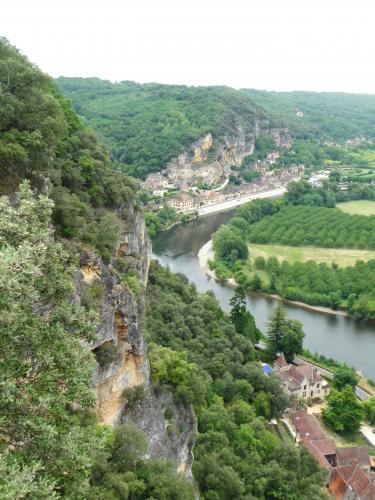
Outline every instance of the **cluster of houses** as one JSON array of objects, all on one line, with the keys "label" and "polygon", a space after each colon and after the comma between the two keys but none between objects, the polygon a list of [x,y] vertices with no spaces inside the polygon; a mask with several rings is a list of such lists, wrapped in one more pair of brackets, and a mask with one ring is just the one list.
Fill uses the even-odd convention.
[{"label": "cluster of houses", "polygon": [[[250,183],[244,183],[240,185],[228,187],[221,191],[217,190],[202,190],[198,193],[196,187],[185,192],[185,186],[180,187],[181,191],[177,194],[173,196],[165,198],[164,202],[178,212],[191,212],[201,207],[208,206],[244,196],[282,187],[286,185],[291,181],[298,180],[301,172],[296,166],[289,169],[282,169],[273,175],[262,175],[262,177]],[[143,187],[147,187],[151,192],[155,196],[163,197],[167,191],[176,187],[169,184],[167,178],[161,185],[161,174],[152,174],[152,178],[143,183]],[[147,209],[158,209],[163,204],[159,203],[153,203]]]},{"label": "cluster of houses", "polygon": [[[273,170],[269,167],[276,163],[279,156],[279,152],[270,152],[265,160],[257,160],[252,166],[252,171],[259,172],[260,177],[249,183],[245,182],[237,186],[228,186],[221,190],[200,190],[199,195],[197,186],[190,186],[185,183],[172,183],[165,170],[159,173],[153,173],[148,176],[146,180],[142,182],[142,187],[151,193],[156,199],[148,205],[148,210],[156,210],[162,207],[164,202],[165,203],[179,212],[191,212],[201,207],[224,202],[224,201],[268,190],[282,187],[288,184],[288,182],[299,179],[304,170],[304,166],[302,165]],[[180,192],[173,196],[165,196],[172,190],[177,190]],[[163,202],[158,202],[157,198],[163,199]]]},{"label": "cluster of houses", "polygon": [[312,455],[316,458],[322,468],[327,471],[327,487],[328,491],[334,498],[346,500],[375,500],[375,486],[373,482],[375,466],[374,460],[370,458],[367,446],[361,446],[341,448],[337,448],[333,440],[329,439],[314,416],[302,411],[291,414],[289,421],[294,432],[294,436],[297,443],[309,450]]},{"label": "cluster of houses", "polygon": [[[328,437],[316,418],[312,415],[304,411],[297,411],[289,416],[286,422],[297,444],[307,449],[316,459],[322,468],[327,471],[327,480],[326,484],[328,492],[332,497],[341,500],[375,500],[375,485],[373,481],[375,477],[375,461],[369,455],[367,446],[361,446],[338,448],[333,440]],[[307,363],[301,362],[297,363],[288,363],[282,352],[276,360],[272,369],[267,363],[262,363],[263,372],[269,375],[273,373],[278,377],[287,393],[295,398],[305,400],[323,400],[329,395],[330,389],[328,384],[320,374],[318,369]]]}]

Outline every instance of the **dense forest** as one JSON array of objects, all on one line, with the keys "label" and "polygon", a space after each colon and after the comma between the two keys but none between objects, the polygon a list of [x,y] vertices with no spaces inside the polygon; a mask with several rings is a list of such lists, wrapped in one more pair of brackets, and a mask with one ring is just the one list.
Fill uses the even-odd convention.
[{"label": "dense forest", "polygon": [[[62,93],[71,100],[76,111],[86,119],[87,123],[105,139],[110,148],[113,158],[128,174],[144,179],[149,172],[161,170],[170,159],[187,150],[195,140],[209,132],[218,140],[236,135],[239,125],[247,135],[253,132],[255,120],[274,126],[288,127],[294,139],[293,151],[284,150],[278,160],[277,166],[287,166],[292,163],[299,162],[309,165],[323,165],[323,152],[335,155],[345,153],[349,160],[350,151],[343,152],[331,145],[333,151],[322,151],[323,141],[333,141],[340,144],[357,137],[373,138],[375,134],[375,96],[338,93],[286,92],[282,93],[251,90],[238,91],[225,87],[191,87],[151,83],[143,85],[128,81],[115,83],[94,78],[69,78],[59,77],[57,82]],[[297,111],[303,112],[303,116],[296,116]]]},{"label": "dense forest", "polygon": [[[303,139],[311,137],[324,138],[341,143],[349,139],[362,136],[375,138],[375,95],[339,93],[325,93],[298,91],[294,92],[272,92],[257,90],[249,90],[245,89],[241,91],[265,110],[267,114],[277,120],[282,120],[288,127],[294,136]],[[304,116],[298,116],[296,112],[302,112]]]},{"label": "dense forest", "polygon": [[144,178],[149,172],[162,170],[168,160],[188,149],[195,140],[210,132],[219,140],[226,136],[231,137],[237,133],[240,126],[246,134],[253,134],[255,119],[261,120],[265,118],[263,111],[248,98],[235,90],[225,87],[191,87],[159,84],[153,83],[143,85],[132,82],[113,83],[95,78],[66,78],[60,77],[57,82],[63,94],[70,98],[77,112],[86,118],[87,123],[101,135],[110,146],[114,160],[121,164],[127,173],[136,177]]},{"label": "dense forest", "polygon": [[42,73],[4,39],[0,39],[0,167],[1,171],[0,226],[0,400],[0,497],[6,499],[96,498],[100,499],[127,498],[174,498],[189,499],[193,497],[192,486],[176,476],[174,464],[165,461],[144,460],[146,441],[142,432],[133,426],[123,425],[114,430],[99,423],[96,411],[96,399],[92,382],[95,360],[89,346],[95,339],[98,326],[98,313],[94,304],[76,302],[75,292],[78,265],[77,250],[79,246],[97,251],[105,260],[109,260],[117,241],[119,230],[119,210],[124,220],[135,202],[134,183],[123,174],[114,170],[107,152],[94,133],[85,126],[58,91],[52,79]]},{"label": "dense forest", "polygon": [[354,198],[373,198],[373,189],[353,188],[342,195],[338,192],[335,196],[337,186],[334,182],[322,188],[315,188],[304,182],[291,185],[283,200],[257,200],[241,207],[230,221],[216,232],[213,240],[214,244],[215,259],[210,263],[218,277],[224,280],[234,276],[239,284],[249,289],[274,293],[291,300],[296,300],[311,304],[345,309],[359,318],[375,319],[375,261],[371,259],[367,262],[359,261],[353,266],[342,267],[336,264],[317,263],[311,260],[304,262],[296,262],[280,261],[275,257],[252,259],[251,242],[268,243],[278,243],[289,246],[312,245],[322,248],[322,253],[327,248],[347,247],[352,248],[372,248],[372,234],[370,228],[374,222],[374,217],[350,215],[335,208],[326,208],[337,199],[346,199],[352,194]]},{"label": "dense forest", "polygon": [[48,191],[54,203],[53,219],[58,235],[70,238],[77,238],[97,247],[103,256],[108,256],[108,252],[115,242],[111,241],[117,224],[117,218],[111,210],[125,205],[135,197],[135,185],[129,178],[113,170],[108,153],[92,131],[85,126],[64,98],[59,93],[53,80],[33,66],[4,39],[0,39],[0,160],[1,178],[0,193],[7,194],[13,192],[23,178],[29,179],[37,189]]}]

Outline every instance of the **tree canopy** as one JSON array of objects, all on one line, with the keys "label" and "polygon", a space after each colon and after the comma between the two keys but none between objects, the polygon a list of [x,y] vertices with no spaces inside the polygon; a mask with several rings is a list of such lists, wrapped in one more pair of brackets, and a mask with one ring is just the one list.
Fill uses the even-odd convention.
[{"label": "tree canopy", "polygon": [[284,307],[281,302],[280,302],[270,317],[267,328],[266,346],[267,346],[266,352],[271,359],[275,359],[279,353],[284,352],[287,361],[292,362],[294,359],[295,355],[302,352],[303,344],[303,339],[305,335],[302,329],[302,325],[300,321],[287,319]]},{"label": "tree canopy", "polygon": [[350,385],[347,385],[340,391],[333,389],[328,399],[328,404],[327,408],[323,409],[323,417],[325,422],[337,432],[347,432],[356,431],[360,428],[361,421],[364,417],[364,410]]}]

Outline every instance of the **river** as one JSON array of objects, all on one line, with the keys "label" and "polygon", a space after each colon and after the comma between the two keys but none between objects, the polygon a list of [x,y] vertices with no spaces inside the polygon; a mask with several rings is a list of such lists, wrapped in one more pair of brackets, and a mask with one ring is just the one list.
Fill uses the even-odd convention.
[{"label": "river", "polygon": [[[375,324],[363,322],[344,316],[339,316],[306,309],[292,304],[284,304],[289,318],[301,320],[306,336],[303,345],[310,350],[349,364],[359,370],[367,377],[375,380]],[[196,286],[198,291],[203,292],[212,289],[225,312],[229,310],[229,301],[233,291],[229,288],[220,284],[207,276],[199,264],[197,256],[200,249],[210,238],[220,225],[226,223],[234,212],[228,211],[197,219],[191,222],[176,226],[167,232],[161,233],[153,240],[153,250],[154,256],[162,265],[167,266],[173,271],[185,274]],[[259,329],[265,331],[268,317],[277,304],[277,300],[251,292],[248,296],[248,308],[254,316]]]}]

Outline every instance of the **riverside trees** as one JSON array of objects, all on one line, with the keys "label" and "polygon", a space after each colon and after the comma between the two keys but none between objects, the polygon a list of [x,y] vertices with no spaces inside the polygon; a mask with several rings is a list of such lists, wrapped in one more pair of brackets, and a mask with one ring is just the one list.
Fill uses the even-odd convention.
[{"label": "riverside trees", "polygon": [[[285,245],[299,246],[304,244],[322,246],[322,253],[327,247],[360,248],[371,248],[375,243],[375,217],[357,216],[348,215],[337,209],[320,206],[290,206],[285,203],[304,203],[313,200],[324,204],[324,196],[325,188],[306,188],[304,183],[298,183],[297,187],[293,184],[284,200],[256,200],[239,208],[235,217],[217,231],[213,237],[215,258],[210,264],[220,279],[234,278],[238,284],[246,289],[263,291],[269,293],[276,293],[285,298],[316,305],[346,309],[358,318],[375,319],[375,260],[364,261],[358,260],[355,265],[344,267],[335,264],[318,263],[312,260],[306,262],[285,260],[281,261],[272,256],[265,260],[261,259],[251,260],[251,242],[248,246],[250,254],[250,262],[246,257],[245,245],[246,241],[262,243],[279,243]],[[304,194],[312,194],[311,198],[305,199]],[[240,255],[238,248],[243,248]]]},{"label": "riverside trees", "polygon": [[302,329],[302,325],[300,321],[287,319],[284,307],[280,302],[271,316],[268,325],[266,343],[267,348],[266,351],[271,359],[275,359],[280,352],[284,352],[287,361],[292,362],[296,354],[301,353],[303,348],[303,343],[304,333]]}]

